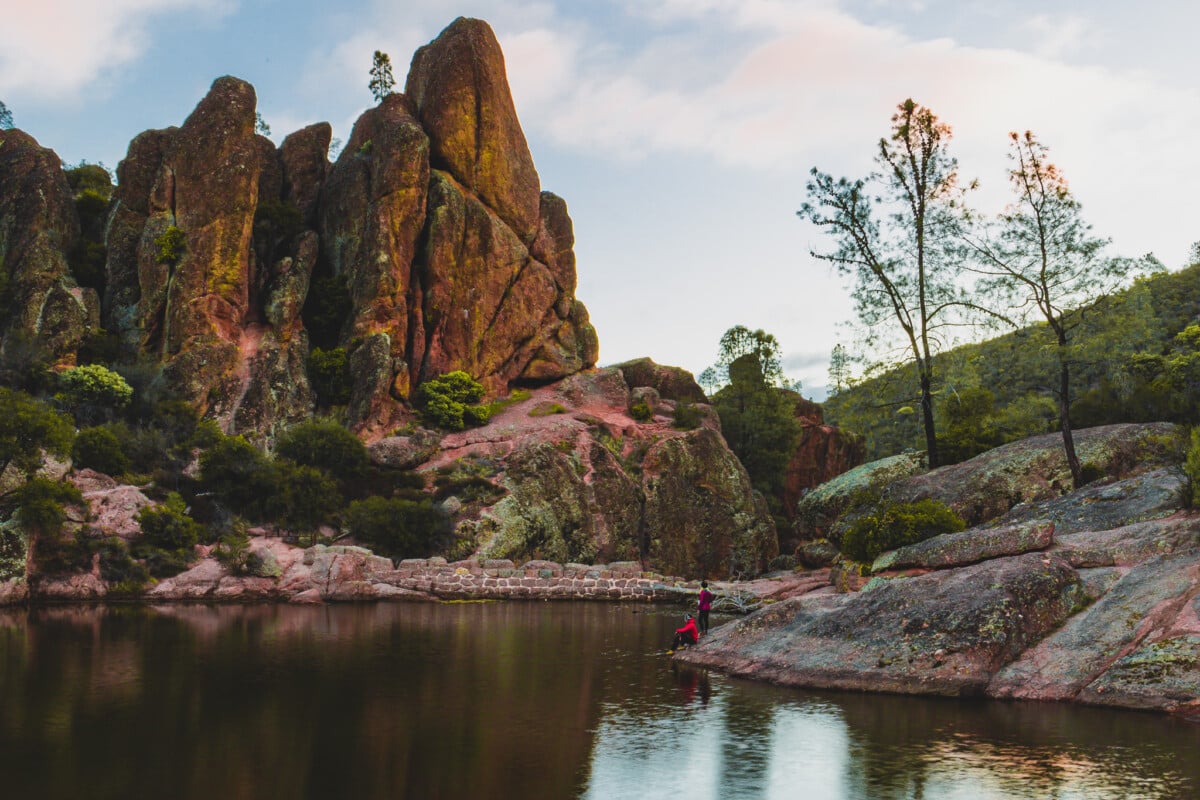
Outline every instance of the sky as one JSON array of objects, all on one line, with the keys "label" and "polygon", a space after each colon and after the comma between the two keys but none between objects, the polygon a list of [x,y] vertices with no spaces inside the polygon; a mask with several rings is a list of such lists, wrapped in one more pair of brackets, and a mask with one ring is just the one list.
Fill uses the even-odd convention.
[{"label": "sky", "polygon": [[275,143],[302,126],[325,119],[344,142],[359,114],[374,103],[367,86],[373,51],[389,52],[400,89],[412,52],[460,15],[489,21],[505,52],[509,82],[543,187],[566,199],[574,223],[581,298],[598,330],[603,364],[644,356],[698,373],[715,360],[720,335],[735,324],[771,332],[781,344],[785,372],[811,396],[823,398],[831,349],[839,342],[855,347],[848,285],[810,252],[830,249],[822,234],[797,217],[810,168],[852,177],[866,176],[895,106],[909,96],[954,128],[950,149],[964,178],[978,178],[977,206],[995,212],[1007,202],[1007,132],[1033,130],[1062,169],[1096,234],[1111,238],[1113,255],[1155,253],[1170,270],[1182,267],[1200,226],[1200,48],[1194,47],[1200,7],[1189,0],[988,0],[338,0],[0,0],[0,96],[19,126],[70,164],[85,160],[114,168],[137,132],[181,124],[217,76],[231,74],[251,82]]}]

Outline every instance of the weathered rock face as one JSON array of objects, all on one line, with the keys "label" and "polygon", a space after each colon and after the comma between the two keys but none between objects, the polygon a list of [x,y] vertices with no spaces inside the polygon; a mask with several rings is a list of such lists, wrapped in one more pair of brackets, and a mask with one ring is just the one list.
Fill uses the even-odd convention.
[{"label": "weathered rock face", "polygon": [[415,103],[421,122],[431,139],[431,153],[436,165],[447,169],[458,181],[478,195],[527,246],[533,241],[539,223],[539,180],[511,99],[502,52],[489,26],[481,20],[458,18],[434,41],[418,50],[414,56],[404,91]]},{"label": "weathered rock face", "polygon": [[[861,436],[824,424],[821,405],[803,398],[798,398],[795,407],[796,416],[801,426],[801,434],[795,451],[790,459],[786,470],[782,500],[784,513],[789,521],[796,520],[798,501],[810,490],[862,464],[865,457],[865,443]],[[800,541],[790,536],[781,549],[788,551],[793,549]]]},{"label": "weathered rock face", "polygon": [[926,468],[922,456],[918,454],[902,454],[860,465],[823,483],[805,495],[798,503],[793,529],[796,540],[804,542],[823,538],[830,534],[834,523],[858,493],[869,491],[877,491],[904,478],[924,472]]},{"label": "weathered rock face", "polygon": [[[946,470],[875,485],[884,494],[911,500],[914,486],[962,509],[979,508],[979,475],[991,474],[991,485],[1011,486],[1016,497],[1050,496],[1018,504],[993,520],[880,555],[873,567],[876,575],[866,582],[844,562],[835,561],[827,586],[763,610],[734,625],[724,626],[681,656],[684,660],[790,685],[923,693],[972,694],[1163,710],[1200,720],[1200,515],[1184,508],[1184,479],[1169,426],[1122,426],[1088,431],[1088,463],[1104,465],[1110,476],[1061,497],[1050,492],[1059,465],[1047,462],[1036,438],[988,455],[972,468],[955,470],[948,486]],[[871,485],[866,473],[885,474],[894,470],[876,465],[852,483]],[[1018,463],[1031,470],[1027,483],[1018,480]],[[826,508],[835,505],[839,492],[825,492]]]},{"label": "weathered rock face", "polygon": [[701,646],[687,650],[681,658],[689,663],[718,665],[737,674],[799,686],[894,691],[919,694],[982,695],[994,673],[1067,619],[1085,600],[1078,575],[1064,562],[1030,554],[985,562],[971,567],[888,582],[870,590],[847,595],[804,596],[772,606],[741,621],[715,629]]},{"label": "weathered rock face", "polygon": [[292,133],[279,148],[255,132],[256,95],[251,85],[232,77],[219,78],[183,125],[136,136],[121,164],[105,235],[107,254],[103,300],[72,281],[65,256],[80,234],[78,216],[58,159],[20,131],[7,131],[0,146],[0,258],[7,280],[3,300],[0,356],[12,362],[35,352],[69,364],[83,339],[101,324],[120,341],[123,360],[157,363],[163,383],[228,429],[269,441],[281,427],[313,413],[315,398],[306,372],[313,324],[304,315],[313,281],[343,282],[350,307],[333,302],[320,311],[321,347],[344,347],[355,371],[348,414],[354,427],[373,439],[412,415],[405,403],[419,382],[452,370],[466,370],[495,396],[515,385],[545,385],[595,365],[599,343],[584,306],[577,300],[573,228],[564,200],[542,189],[510,96],[500,46],[485,22],[460,18],[415,55],[406,90],[363,114],[335,166],[326,161],[332,130],[323,122]]},{"label": "weathered rock face", "polygon": [[52,151],[41,147],[33,138],[18,130],[6,130],[0,138],[0,280],[5,281],[0,299],[0,366],[20,368],[26,354],[39,351],[51,360],[73,362],[76,347],[99,323],[99,302],[94,290],[79,288],[69,271],[66,254],[79,236],[79,220],[60,160]]},{"label": "weathered rock face", "polygon": [[695,403],[708,403],[708,399],[692,374],[682,368],[660,365],[648,358],[642,358],[614,365],[620,370],[630,390],[640,387],[654,388],[662,399]]},{"label": "weathered rock face", "polygon": [[640,561],[656,571],[684,576],[722,578],[735,574],[757,574],[778,551],[773,524],[762,498],[754,493],[744,469],[716,432],[704,426],[687,432],[673,429],[665,416],[640,424],[629,417],[630,391],[620,369],[609,368],[577,374],[554,386],[536,390],[527,399],[501,412],[486,427],[445,436],[440,443],[441,452],[426,465],[448,471],[474,464],[491,464],[492,482],[503,496],[484,509],[471,506],[470,495],[478,484],[465,483],[456,515],[461,547],[489,558],[543,558],[581,562]]}]

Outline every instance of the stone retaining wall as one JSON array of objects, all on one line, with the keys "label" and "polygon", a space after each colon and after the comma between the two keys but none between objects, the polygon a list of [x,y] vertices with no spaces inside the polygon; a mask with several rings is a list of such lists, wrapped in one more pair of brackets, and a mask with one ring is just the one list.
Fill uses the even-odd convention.
[{"label": "stone retaining wall", "polygon": [[427,593],[443,599],[581,599],[656,602],[684,602],[699,589],[700,583],[644,572],[638,562],[621,562],[605,565],[562,564],[546,561],[532,561],[519,566],[508,560],[472,560],[449,563],[443,558],[403,560],[385,582],[400,588]]}]

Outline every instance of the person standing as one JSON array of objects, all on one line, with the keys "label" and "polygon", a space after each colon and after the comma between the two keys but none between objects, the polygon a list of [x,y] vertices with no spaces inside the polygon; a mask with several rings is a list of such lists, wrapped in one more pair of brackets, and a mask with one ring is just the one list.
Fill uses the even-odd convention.
[{"label": "person standing", "polygon": [[700,635],[707,635],[709,628],[709,616],[713,599],[715,599],[715,595],[708,590],[708,585],[706,580],[701,582],[701,588],[698,600],[698,616]]}]

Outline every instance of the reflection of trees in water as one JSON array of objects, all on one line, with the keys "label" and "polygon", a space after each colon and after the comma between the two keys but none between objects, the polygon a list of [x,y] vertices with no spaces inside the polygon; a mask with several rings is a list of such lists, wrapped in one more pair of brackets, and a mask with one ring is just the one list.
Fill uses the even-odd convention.
[{"label": "reflection of trees in water", "polygon": [[748,790],[762,791],[772,756],[772,735],[778,703],[772,697],[754,692],[731,692],[725,698],[720,754],[718,797],[744,796]]},{"label": "reflection of trees in water", "polygon": [[602,649],[606,646],[604,606],[509,604],[450,606],[375,604],[305,609],[275,606],[240,608],[82,609],[38,615],[35,624],[0,624],[0,771],[15,796],[100,796],[245,797],[445,797],[496,796],[497,789],[520,796],[570,796],[577,791],[599,716]]},{"label": "reflection of trees in water", "polygon": [[1057,797],[1064,793],[1092,798],[1172,798],[1186,796],[1185,787],[1200,787],[1200,764],[1194,759],[1180,759],[1180,736],[1200,747],[1200,732],[1195,727],[1156,715],[1122,713],[1050,703],[1007,703],[988,701],[860,695],[828,695],[842,711],[850,741],[846,780],[854,795],[890,800],[938,797],[936,786],[950,780],[975,782],[982,798],[988,786],[1000,796]]}]

